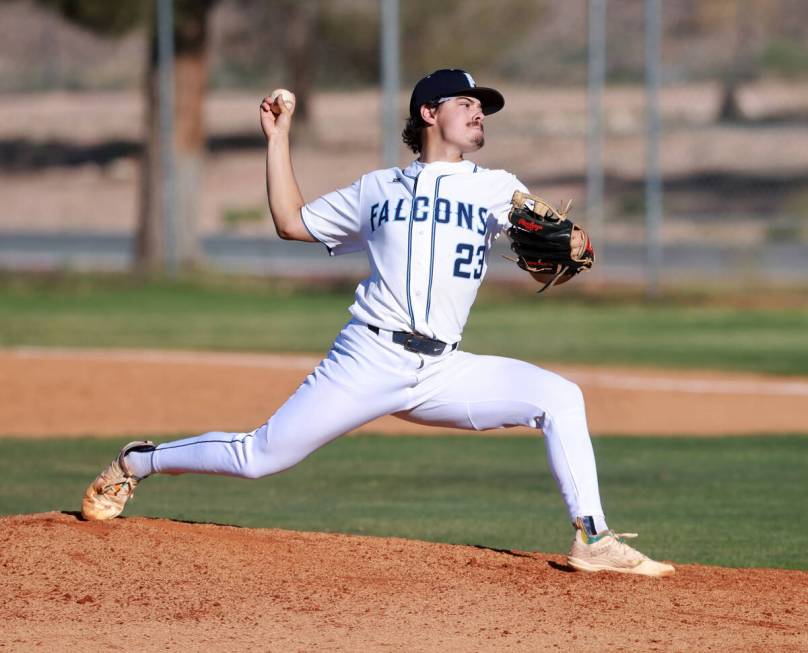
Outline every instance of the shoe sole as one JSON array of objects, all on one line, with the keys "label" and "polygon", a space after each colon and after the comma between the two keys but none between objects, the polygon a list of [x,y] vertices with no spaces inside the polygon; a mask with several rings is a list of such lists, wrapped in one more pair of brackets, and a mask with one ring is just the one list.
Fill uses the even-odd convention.
[{"label": "shoe sole", "polygon": [[634,567],[618,567],[603,565],[594,565],[578,558],[568,557],[567,559],[568,565],[577,571],[592,573],[602,572],[603,571],[655,577],[665,577],[674,575],[676,569],[670,568],[665,568],[650,570],[642,563]]},{"label": "shoe sole", "polygon": [[[82,517],[87,521],[103,521],[113,519],[122,513],[124,507],[98,498],[98,492],[91,496],[85,495],[81,510]],[[92,487],[87,490],[95,492],[96,491]]]}]

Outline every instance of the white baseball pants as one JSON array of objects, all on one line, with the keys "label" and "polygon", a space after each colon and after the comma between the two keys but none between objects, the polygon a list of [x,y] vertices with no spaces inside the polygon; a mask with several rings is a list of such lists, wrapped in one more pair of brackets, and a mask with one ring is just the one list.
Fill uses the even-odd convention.
[{"label": "white baseball pants", "polygon": [[583,398],[579,387],[555,374],[525,362],[496,356],[481,356],[457,350],[433,357],[413,353],[392,342],[391,332],[381,330],[377,335],[360,322],[352,321],[341,331],[329,354],[266,423],[250,433],[213,432],[159,445],[149,456],[153,473],[207,473],[255,479],[288,469],[328,442],[380,416],[391,414],[418,423],[474,430],[492,429],[519,425],[543,429],[550,466],[572,521],[579,516],[602,516],[595,461],[587,426]]}]

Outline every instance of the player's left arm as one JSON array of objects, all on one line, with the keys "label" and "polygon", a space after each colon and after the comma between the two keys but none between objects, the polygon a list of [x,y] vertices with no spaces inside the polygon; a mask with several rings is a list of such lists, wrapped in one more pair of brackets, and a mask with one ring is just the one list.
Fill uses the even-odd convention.
[{"label": "player's left arm", "polygon": [[[586,237],[583,232],[577,231],[573,231],[570,241],[571,249],[576,251],[584,247]],[[551,281],[553,274],[546,272],[529,272],[532,278],[542,285],[544,285]],[[559,277],[554,284],[554,286],[562,285],[566,283],[576,276],[576,272],[571,272]]]},{"label": "player's left arm", "polygon": [[[554,275],[546,272],[529,272],[530,276],[538,283],[543,286],[550,282]],[[555,286],[562,285],[572,279],[576,275],[572,274],[567,275],[563,275],[558,278],[553,285]]]},{"label": "player's left arm", "polygon": [[500,221],[511,242],[511,250],[519,257],[514,261],[542,286],[540,293],[555,285],[566,283],[579,273],[591,268],[595,260],[594,249],[585,229],[571,221],[567,216],[571,202],[564,207],[555,209],[539,197],[532,194],[520,183],[513,195],[507,215],[503,214]]}]

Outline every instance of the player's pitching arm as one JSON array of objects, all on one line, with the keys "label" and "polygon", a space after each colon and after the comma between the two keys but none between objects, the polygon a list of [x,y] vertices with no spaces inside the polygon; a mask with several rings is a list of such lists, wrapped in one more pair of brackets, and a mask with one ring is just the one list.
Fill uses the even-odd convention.
[{"label": "player's pitching arm", "polygon": [[285,90],[279,90],[263,98],[259,110],[261,126],[267,141],[266,170],[266,183],[269,208],[278,234],[282,239],[312,242],[317,242],[306,228],[301,217],[301,210],[305,202],[294,174],[291,158],[289,142],[289,135],[294,108],[294,95]]}]

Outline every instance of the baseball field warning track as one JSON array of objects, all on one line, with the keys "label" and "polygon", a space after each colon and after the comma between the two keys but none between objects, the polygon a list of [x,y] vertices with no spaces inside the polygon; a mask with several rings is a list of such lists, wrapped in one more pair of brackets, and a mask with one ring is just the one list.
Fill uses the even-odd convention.
[{"label": "baseball field warning track", "polygon": [[655,579],[617,575],[585,575],[569,572],[560,556],[404,540],[187,523],[147,518],[120,518],[107,522],[82,522],[72,513],[53,512],[0,518],[0,590],[4,599],[0,604],[0,648],[17,651],[112,650],[300,650],[515,651],[558,650],[693,651],[724,650],[730,631],[733,649],[747,651],[804,651],[808,645],[808,571],[715,568],[680,564],[674,577]]}]

